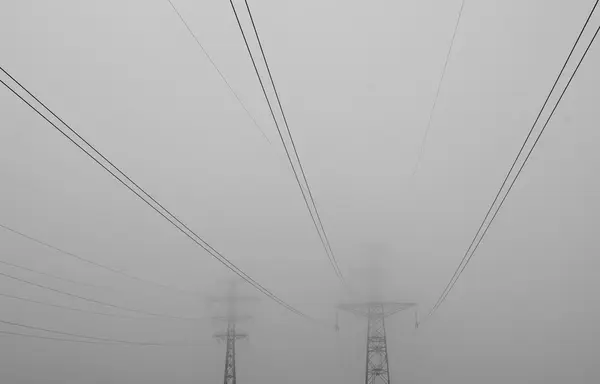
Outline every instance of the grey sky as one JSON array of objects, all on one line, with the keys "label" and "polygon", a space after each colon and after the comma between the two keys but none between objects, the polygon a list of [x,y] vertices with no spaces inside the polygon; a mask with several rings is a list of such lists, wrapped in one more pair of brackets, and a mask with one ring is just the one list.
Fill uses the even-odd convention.
[{"label": "grey sky", "polygon": [[[306,172],[340,266],[357,290],[364,290],[369,244],[383,244],[381,288],[388,299],[419,302],[422,315],[434,304],[469,243],[592,6],[592,0],[467,0],[419,172],[411,177],[459,7],[460,0],[361,1],[311,0],[254,0],[251,5]],[[335,320],[333,305],[343,297],[294,182],[227,0],[173,0],[273,144],[265,141],[185,30],[166,0],[45,1],[37,0],[0,1],[0,64],[148,191],[251,276],[290,303],[325,322]],[[597,118],[600,48],[596,45],[590,52],[492,229],[444,306],[415,332],[412,313],[401,313],[387,323],[392,380],[410,383],[595,383],[599,381],[598,354],[600,312],[596,234],[600,192]],[[0,229],[0,259],[111,288],[103,289],[79,287],[0,265],[1,272],[130,307],[206,319],[219,311],[204,299],[219,292],[232,274],[144,205],[3,87],[0,94],[0,222],[77,254],[165,284],[200,292],[194,297],[138,283],[87,266]],[[210,337],[220,327],[209,320],[192,322],[164,319],[117,319],[38,306],[0,297],[0,319],[103,337],[200,344],[193,348],[149,348],[71,344],[0,336],[0,378],[6,383],[205,383],[221,381],[225,348]],[[250,340],[239,344],[238,376],[241,383],[361,383],[364,366],[364,321],[340,313],[340,334],[319,328],[264,299],[251,311],[254,319],[241,327],[250,333]],[[0,278],[0,292],[92,310],[100,308]],[[598,13],[590,23],[595,29],[600,22]],[[25,332],[2,325],[0,330]]]}]

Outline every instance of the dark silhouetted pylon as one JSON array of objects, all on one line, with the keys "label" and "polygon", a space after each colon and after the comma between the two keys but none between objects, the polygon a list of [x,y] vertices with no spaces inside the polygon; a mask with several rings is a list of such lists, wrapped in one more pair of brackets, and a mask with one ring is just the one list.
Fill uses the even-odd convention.
[{"label": "dark silhouetted pylon", "polygon": [[217,303],[224,303],[226,306],[226,314],[223,316],[218,316],[214,317],[215,320],[227,322],[227,330],[215,333],[213,337],[226,343],[226,347],[223,384],[236,384],[237,380],[236,371],[236,340],[248,338],[248,334],[237,330],[236,324],[241,321],[248,320],[251,316],[243,315],[239,315],[238,306],[240,302],[258,301],[256,297],[242,296],[238,296],[236,288],[236,282],[232,282],[229,289],[229,293],[223,297],[210,298],[210,301]]},{"label": "dark silhouetted pylon", "polygon": [[224,384],[236,384],[236,367],[235,350],[236,340],[246,338],[249,336],[245,333],[237,332],[235,320],[228,323],[227,331],[215,333],[214,337],[226,342],[225,366],[224,371]]},{"label": "dark silhouetted pylon", "polygon": [[344,310],[367,318],[366,366],[365,371],[365,384],[373,384],[377,383],[390,384],[390,377],[385,322],[385,318],[390,316],[398,312],[415,306],[416,304],[410,303],[374,301],[352,304],[343,304],[338,307]]}]

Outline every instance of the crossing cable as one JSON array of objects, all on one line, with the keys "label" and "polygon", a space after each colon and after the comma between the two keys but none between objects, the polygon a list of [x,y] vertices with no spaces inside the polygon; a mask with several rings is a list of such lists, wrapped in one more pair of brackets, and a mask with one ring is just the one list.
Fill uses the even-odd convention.
[{"label": "crossing cable", "polygon": [[193,31],[183,16],[175,5],[171,0],[167,0],[171,7],[187,30],[190,35],[195,41],[197,45],[216,71],[222,80],[236,99],[245,112],[252,121],[254,126],[258,129],[265,140],[270,144],[272,144],[270,140],[256,120],[252,115],[237,93],[233,88],[227,79],[204,47],[197,36]]},{"label": "crossing cable", "polygon": [[568,88],[600,31],[600,25],[596,30],[592,38],[565,86],[541,129],[505,193],[500,201],[484,231],[481,232],[494,206],[502,192],[531,135],[533,130],[537,123],[569,61],[595,10],[600,0],[596,1],[569,54],[547,97],[514,161],[486,215],[451,279],[431,310],[428,316],[430,316],[439,308],[455,285],[478,248],[505,201],[533,152]]},{"label": "crossing cable", "polygon": [[32,286],[59,294],[91,303],[124,311],[148,316],[165,318],[178,320],[191,321],[203,320],[198,318],[187,317],[151,312],[119,305],[104,301],[91,298],[55,288],[45,285],[37,283],[2,272],[0,272],[0,276]]},{"label": "crossing cable", "polygon": [[272,118],[277,130],[291,168],[314,226],[318,234],[330,263],[337,277],[345,284],[345,280],[332,249],[319,214],[303,168],[283,109],[271,73],[249,6],[246,1],[246,5],[260,49],[262,57],[267,69],[269,76],[286,128],[297,161],[301,171],[308,195],[305,191],[294,163],[273,108],[267,93],[253,54],[240,20],[235,6],[232,0],[229,0],[230,4],[250,58]]},{"label": "crossing cable", "polygon": [[289,163],[294,175],[313,223],[332,267],[338,277],[343,280],[343,276],[335,260],[331,257],[326,243],[326,239],[322,235],[314,215],[312,211],[305,192],[300,181],[298,173],[291,158],[290,152],[284,139],[278,122],[271,103],[269,99],[253,55],[250,48],[235,7],[232,1],[230,0],[230,3],[247,50],[251,60],[265,99],[270,111],[270,113],[276,127],[287,157]]},{"label": "crossing cable", "polygon": [[290,305],[275,295],[252,278],[236,266],[193,231],[178,218],[156,200],[109,160],[43,103],[25,87],[7,72],[4,68],[0,66],[0,70],[58,120],[73,134],[79,139],[98,156],[109,164],[111,168],[96,157],[81,144],[47,117],[2,79],[0,81],[3,85],[66,138],[75,145],[129,190],[186,236],[212,256],[218,261],[263,294],[278,304],[299,316],[312,321],[318,321]]},{"label": "crossing cable", "polygon": [[[105,287],[94,285],[65,278],[59,276],[16,264],[0,260],[0,263],[11,267],[44,276],[50,277],[62,281],[77,285],[88,286],[97,288],[110,289]],[[77,310],[94,314],[107,316],[128,318],[133,319],[139,319],[139,317],[135,317],[98,312],[81,310],[77,308],[60,306],[51,304],[8,295],[0,293],[0,296],[8,297],[24,301],[27,301],[39,304],[60,307],[65,308],[63,309]],[[202,320],[199,318],[177,318],[181,320]],[[148,313],[143,313],[144,315],[148,315]],[[164,317],[162,314],[158,317]],[[35,285],[40,288],[42,286]],[[140,312],[137,309],[136,312]],[[170,315],[169,318],[173,318]]]},{"label": "crossing cable", "polygon": [[86,335],[68,332],[59,331],[42,327],[33,326],[20,323],[0,319],[0,323],[7,325],[28,329],[32,330],[45,332],[58,335],[75,337],[77,338],[90,340],[94,342],[98,342],[114,344],[124,344],[138,346],[167,346],[171,347],[176,346],[185,346],[185,344],[150,342],[142,342],[110,338],[106,338]]},{"label": "crossing cable", "polygon": [[594,5],[569,54],[534,122],[529,132],[501,186],[485,216],[468,249],[440,298],[434,307],[433,312],[445,299],[445,298],[454,285],[456,280],[468,263],[498,212],[512,188],[541,136],[554,113],[563,96],[592,44],[598,32],[598,29],[592,39],[565,87],[531,148],[504,196],[486,228],[470,256],[468,256],[485,224],[494,206],[501,194],[530,137],[557,84],[561,77],[585,29],[599,2],[597,0]]},{"label": "crossing cable", "polygon": [[249,0],[244,0],[251,22],[255,36],[257,40],[266,69],[276,97],[277,102],[283,118],[286,129],[296,158],[311,202],[316,216],[325,239],[329,253],[337,271],[338,275],[345,284],[345,282],[341,270],[337,261],[326,232],[319,213],[301,161],[284,111],[272,74],[264,51],[263,46],[256,27],[248,1]]},{"label": "crossing cable", "polygon": [[0,335],[18,336],[19,337],[37,339],[52,341],[64,342],[79,343],[89,344],[106,345],[118,345],[118,344],[103,342],[97,342],[86,340],[72,339],[60,338],[45,336],[36,335],[0,330]]},{"label": "crossing cable", "polygon": [[[99,316],[120,318],[132,320],[145,320],[150,318],[148,317],[141,317],[95,311],[73,307],[50,303],[49,302],[36,300],[13,295],[0,292],[0,297],[3,297],[44,306],[90,314]],[[63,291],[31,282],[24,279],[18,278],[0,273],[0,275],[20,282],[70,297],[79,299],[90,302],[90,300],[79,295],[75,296],[68,292]],[[155,318],[164,318],[181,320],[198,322],[207,320],[212,318],[192,317],[194,318],[180,317],[174,317],[169,315],[155,314],[150,315],[150,313],[143,312],[141,314],[153,316]],[[101,302],[94,299],[93,304],[105,305],[113,307],[112,304]],[[133,309],[129,309],[129,312],[141,313],[137,310]],[[321,323],[322,326],[328,327],[329,324]],[[123,307],[119,306],[118,309],[127,310]]]},{"label": "crossing cable", "polygon": [[40,271],[14,263],[8,262],[4,260],[0,260],[0,264],[2,264],[14,268],[44,276],[61,281],[63,281],[71,284],[89,287],[95,288],[106,289],[110,289],[110,288],[89,283],[85,282],[78,281],[56,275],[46,272]]},{"label": "crossing cable", "polygon": [[70,252],[29,235],[1,223],[0,224],[0,228],[17,235],[23,238],[53,250],[59,253],[100,269],[102,269],[138,282],[156,286],[161,288],[175,291],[187,294],[197,295],[197,292],[187,291],[177,287],[149,280],[130,274],[120,269],[116,268],[90,260],[74,253]]},{"label": "crossing cable", "polygon": [[414,177],[421,162],[427,140],[432,123],[440,93],[447,69],[459,27],[465,3],[465,0],[462,0],[449,47],[447,53],[441,75],[438,84],[436,93],[430,111],[427,124],[420,147],[418,156],[412,174],[413,178]]},{"label": "crossing cable", "polygon": [[[446,293],[442,301],[443,302],[468,264],[481,243],[483,239],[490,227],[492,223],[495,219],[500,209],[503,205],[508,195],[512,189],[517,179],[521,173],[525,165],[529,159],[531,154],[533,150],[537,144],[546,127],[550,120],[549,118],[544,125],[541,132],[537,137],[532,147],[529,151],[523,163],[520,167],[515,177],[512,181],[506,193],[503,197],[499,205],[486,228],[477,242],[471,254],[464,264],[449,290]],[[552,109],[550,119],[554,113],[558,104]],[[600,30],[600,27],[595,31],[594,40]],[[562,99],[566,89],[561,93],[560,99]],[[569,84],[573,78],[573,76],[570,77]],[[577,67],[578,69],[581,62],[581,60]],[[590,48],[591,42],[588,48]],[[587,48],[586,51],[587,54]]]},{"label": "crossing cable", "polygon": [[99,316],[121,318],[130,319],[134,319],[138,320],[143,318],[138,317],[109,313],[93,311],[74,307],[65,306],[37,300],[26,298],[20,296],[12,295],[4,293],[0,293],[0,297],[2,297],[43,306],[51,307],[65,310],[91,314]]}]

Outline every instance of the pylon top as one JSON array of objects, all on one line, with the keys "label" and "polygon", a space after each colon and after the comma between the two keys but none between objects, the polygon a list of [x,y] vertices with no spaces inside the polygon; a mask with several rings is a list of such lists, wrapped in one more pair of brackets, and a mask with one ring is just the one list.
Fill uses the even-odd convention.
[{"label": "pylon top", "polygon": [[416,303],[404,302],[380,301],[367,301],[369,302],[353,303],[347,303],[339,305],[338,308],[352,313],[356,315],[367,317],[371,317],[375,316],[380,317],[387,317],[399,312],[416,306]]},{"label": "pylon top", "polygon": [[[213,337],[220,340],[227,339],[230,334],[229,335],[227,331],[220,331],[222,332],[217,332],[213,334]],[[240,333],[236,332],[232,335],[237,339],[241,339],[248,338],[249,335],[247,333],[239,332]]]},{"label": "pylon top", "polygon": [[212,296],[207,298],[208,302],[215,303],[241,302],[255,302],[260,301],[260,299],[256,297],[252,296],[244,296],[231,295],[227,296]]},{"label": "pylon top", "polygon": [[238,323],[243,321],[247,321],[253,318],[251,317],[253,316],[245,315],[228,315],[226,316],[213,316],[213,320],[230,323]]}]

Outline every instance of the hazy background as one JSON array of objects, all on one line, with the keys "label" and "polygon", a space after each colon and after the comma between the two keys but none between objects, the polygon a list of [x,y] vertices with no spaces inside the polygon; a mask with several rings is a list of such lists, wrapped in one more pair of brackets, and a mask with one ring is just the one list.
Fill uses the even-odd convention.
[{"label": "hazy background", "polygon": [[[252,0],[251,5],[309,181],[342,270],[352,282],[364,276],[365,244],[384,245],[382,286],[388,299],[419,302],[423,313],[432,306],[460,260],[551,85],[593,2],[589,0],[467,0],[424,156],[414,179],[412,172],[460,4],[459,0],[360,1],[314,0]],[[323,251],[283,154],[229,5],[226,0],[173,0],[273,143],[264,140],[185,30],[166,0],[4,0],[0,2],[0,63],[130,176],[252,277],[301,310],[333,324],[336,304],[344,296]],[[0,90],[0,222],[72,252],[152,280],[199,292],[192,296],[141,284],[92,268],[0,229],[0,259],[111,288],[84,288],[0,265],[0,271],[95,298],[151,311],[206,318],[196,322],[152,318],[118,319],[48,308],[0,297],[0,319],[97,336],[200,344],[192,349],[85,345],[0,336],[0,375],[2,383],[215,383],[222,380],[224,347],[210,337],[222,326],[209,320],[219,309],[207,305],[206,297],[224,292],[230,273],[122,187],[5,89]],[[598,101],[600,46],[590,52],[494,226],[444,306],[416,332],[412,313],[400,313],[387,322],[391,378],[396,383],[597,383],[600,379],[598,272],[599,163]],[[238,345],[238,379],[240,383],[359,383],[363,382],[365,321],[340,313],[340,334],[313,325],[264,299],[251,312],[255,319],[241,326],[251,337]],[[0,292],[88,309],[103,310],[0,277]],[[23,331],[2,324],[1,330]]]}]

